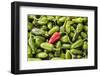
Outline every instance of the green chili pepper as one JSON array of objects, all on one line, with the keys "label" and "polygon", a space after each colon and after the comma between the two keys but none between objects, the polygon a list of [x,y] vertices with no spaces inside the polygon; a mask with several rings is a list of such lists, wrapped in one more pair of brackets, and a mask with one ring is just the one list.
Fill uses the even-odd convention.
[{"label": "green chili pepper", "polygon": [[34,15],[29,15],[28,18],[30,19],[34,19]]},{"label": "green chili pepper", "polygon": [[67,19],[66,19],[63,25],[63,26],[66,30]]},{"label": "green chili pepper", "polygon": [[61,41],[58,41],[56,44],[56,48],[61,48]]},{"label": "green chili pepper", "polygon": [[38,53],[42,52],[42,49],[38,49],[37,48],[36,53]]},{"label": "green chili pepper", "polygon": [[72,38],[73,38],[74,34],[73,32],[70,32],[69,36]]},{"label": "green chili pepper", "polygon": [[70,30],[73,32],[75,32],[75,28],[72,26],[71,25]]},{"label": "green chili pepper", "polygon": [[82,39],[82,38],[79,34],[78,39]]},{"label": "green chili pepper", "polygon": [[83,18],[83,22],[87,23],[88,19],[89,18],[85,17]]},{"label": "green chili pepper", "polygon": [[83,25],[82,24],[78,24],[76,30],[77,33],[80,33],[83,29]]},{"label": "green chili pepper", "polygon": [[62,42],[66,42],[71,43],[71,42],[68,35],[66,35],[62,37],[61,40]]},{"label": "green chili pepper", "polygon": [[47,19],[51,21],[54,21],[55,20],[54,16],[47,16]]},{"label": "green chili pepper", "polygon": [[43,25],[47,24],[48,22],[48,20],[46,16],[42,16],[42,18],[41,16],[38,22],[38,24]]},{"label": "green chili pepper", "polygon": [[60,58],[66,59],[65,58],[65,54],[63,53],[61,53]]},{"label": "green chili pepper", "polygon": [[34,40],[35,39],[39,38],[41,41],[45,41],[45,38],[41,36],[34,36]]},{"label": "green chili pepper", "polygon": [[52,29],[53,26],[51,22],[48,23],[48,28],[51,29]]},{"label": "green chili pepper", "polygon": [[66,19],[66,17],[60,17],[58,21],[60,22],[64,22]]},{"label": "green chili pepper", "polygon": [[71,45],[69,44],[62,44],[62,48],[66,49],[70,49],[71,47]]},{"label": "green chili pepper", "polygon": [[42,42],[43,44],[43,40],[40,39],[42,38],[36,38],[35,40],[35,44],[39,47],[41,44]]},{"label": "green chili pepper", "polygon": [[80,51],[82,50],[72,49],[70,50],[72,54],[76,54],[77,56],[77,54],[82,55],[82,51]]},{"label": "green chili pepper", "polygon": [[39,46],[42,46],[40,47],[46,50],[52,51],[54,47],[53,45],[45,42],[46,43],[43,43]]},{"label": "green chili pepper", "polygon": [[55,16],[55,18],[57,21],[60,17],[61,16]]},{"label": "green chili pepper", "polygon": [[87,36],[87,34],[83,32],[81,32],[81,36],[84,38],[88,37]]},{"label": "green chili pepper", "polygon": [[64,30],[64,26],[61,26],[60,28],[60,32],[63,32],[61,33],[66,32]]},{"label": "green chili pepper", "polygon": [[73,22],[78,23],[82,23],[84,21],[83,18],[79,17],[79,18],[72,19]]},{"label": "green chili pepper", "polygon": [[78,24],[74,35],[72,41],[75,41],[78,36],[78,35],[83,29],[83,25],[82,24]]},{"label": "green chili pepper", "polygon": [[85,25],[83,28],[87,33],[88,30],[88,26]]},{"label": "green chili pepper", "polygon": [[66,24],[66,32],[69,33],[70,33],[71,29],[71,28],[70,24]]},{"label": "green chili pepper", "polygon": [[33,24],[29,22],[28,25],[28,30],[31,30],[33,28]]},{"label": "green chili pepper", "polygon": [[38,35],[44,35],[45,33],[46,32],[42,30],[37,28],[33,28],[32,31],[33,34]]},{"label": "green chili pepper", "polygon": [[48,29],[46,25],[44,25],[40,28],[43,30],[47,31]]},{"label": "green chili pepper", "polygon": [[45,33],[44,37],[47,38],[50,36],[46,30]]},{"label": "green chili pepper", "polygon": [[53,27],[48,33],[50,35],[51,35],[56,32],[59,31],[59,27],[57,26]]},{"label": "green chili pepper", "polygon": [[30,34],[29,42],[29,46],[30,46],[32,50],[32,54],[35,54],[36,48],[35,42],[33,38],[32,39],[32,34]]},{"label": "green chili pepper", "polygon": [[86,41],[85,41],[83,45],[83,49],[86,50],[88,49],[88,45]]},{"label": "green chili pepper", "polygon": [[28,15],[28,22],[32,22],[34,20],[34,16],[32,15]]},{"label": "green chili pepper", "polygon": [[66,50],[65,58],[68,59],[72,59],[72,56],[70,52],[69,51],[71,50]]},{"label": "green chili pepper", "polygon": [[48,54],[44,52],[41,52],[37,54],[37,57],[41,58],[45,58],[49,55]]},{"label": "green chili pepper", "polygon": [[72,47],[70,48],[77,48],[82,46],[83,44],[83,40],[81,39],[79,40],[78,40],[70,46]]}]

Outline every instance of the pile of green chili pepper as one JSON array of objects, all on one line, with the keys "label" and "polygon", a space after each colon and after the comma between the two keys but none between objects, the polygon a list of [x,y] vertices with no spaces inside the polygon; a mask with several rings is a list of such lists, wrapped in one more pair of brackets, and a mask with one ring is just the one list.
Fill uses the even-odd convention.
[{"label": "pile of green chili pepper", "polygon": [[72,59],[80,59],[87,58],[88,56],[88,19],[87,17],[75,16],[56,16],[40,15],[28,15],[28,60],[30,61],[51,60],[55,60]]}]

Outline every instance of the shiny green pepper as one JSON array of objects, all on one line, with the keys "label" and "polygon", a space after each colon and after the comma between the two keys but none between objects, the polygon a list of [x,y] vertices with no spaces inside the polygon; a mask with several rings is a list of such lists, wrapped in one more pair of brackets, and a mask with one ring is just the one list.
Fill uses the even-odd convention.
[{"label": "shiny green pepper", "polygon": [[71,42],[68,35],[66,35],[62,37],[61,40],[61,41],[67,43],[65,42],[71,43]]},{"label": "shiny green pepper", "polygon": [[82,38],[79,34],[78,39],[82,39]]},{"label": "shiny green pepper", "polygon": [[32,34],[39,35],[44,35],[45,33],[46,32],[41,29],[35,28],[32,29]]},{"label": "shiny green pepper", "polygon": [[43,44],[43,40],[41,40],[41,38],[36,38],[35,40],[35,44],[39,47],[42,42]]},{"label": "shiny green pepper", "polygon": [[48,23],[48,28],[51,29],[52,29],[53,26],[51,22]]},{"label": "shiny green pepper", "polygon": [[48,20],[46,16],[42,16],[42,18],[41,16],[38,22],[38,24],[43,25],[47,24],[48,22]]},{"label": "shiny green pepper", "polygon": [[29,46],[30,46],[32,50],[32,54],[35,54],[36,48],[35,42],[34,38],[33,38],[31,33],[30,32],[29,42],[28,40]]},{"label": "shiny green pepper", "polygon": [[66,28],[66,32],[69,33],[70,33],[71,29],[72,31],[71,26],[73,23],[72,21],[67,21],[65,28]]},{"label": "shiny green pepper", "polygon": [[72,26],[71,25],[70,30],[73,32],[75,32],[75,28]]},{"label": "shiny green pepper", "polygon": [[49,51],[52,51],[54,47],[53,45],[45,42],[40,45],[41,47],[42,48]]},{"label": "shiny green pepper", "polygon": [[56,48],[61,48],[61,41],[58,41],[56,44]]},{"label": "shiny green pepper", "polygon": [[70,32],[69,36],[72,38],[73,38],[74,34],[73,32]]},{"label": "shiny green pepper", "polygon": [[34,36],[34,40],[35,39],[39,38],[41,41],[45,41],[45,38],[41,36]]},{"label": "shiny green pepper", "polygon": [[51,35],[56,32],[59,31],[59,27],[57,26],[54,27],[50,30],[49,30],[48,34]]},{"label": "shiny green pepper", "polygon": [[37,48],[36,53],[38,53],[42,52],[42,49],[38,49]]},{"label": "shiny green pepper", "polygon": [[65,32],[64,27],[65,26],[61,26],[60,28],[60,32],[63,32],[61,33]]},{"label": "shiny green pepper", "polygon": [[58,21],[60,22],[64,22],[66,19],[66,17],[60,17]]},{"label": "shiny green pepper", "polygon": [[70,48],[77,48],[82,46],[83,44],[83,40],[81,39],[79,40],[78,40],[70,46],[72,47]]},{"label": "shiny green pepper", "polygon": [[28,30],[31,30],[33,28],[33,24],[29,22],[28,25]]},{"label": "shiny green pepper", "polygon": [[83,18],[79,17],[79,18],[72,19],[73,22],[78,23],[82,23],[84,21]]},{"label": "shiny green pepper", "polygon": [[83,25],[82,24],[78,24],[76,30],[77,33],[81,32],[83,29]]},{"label": "shiny green pepper", "polygon": [[85,41],[83,45],[83,49],[86,50],[88,49],[88,45],[86,41]]},{"label": "shiny green pepper", "polygon": [[71,51],[71,53],[76,55],[79,54],[77,55],[82,55],[82,51],[80,50],[74,49],[69,50]]},{"label": "shiny green pepper", "polygon": [[41,28],[41,30],[43,30],[47,31],[48,29],[46,25],[43,25]]},{"label": "shiny green pepper", "polygon": [[87,33],[88,30],[88,26],[85,25],[83,28]]},{"label": "shiny green pepper", "polygon": [[66,50],[65,58],[68,59],[72,59],[72,54],[71,56],[70,50]]},{"label": "shiny green pepper", "polygon": [[54,16],[47,16],[47,19],[51,21],[54,21],[55,20]]},{"label": "shiny green pepper", "polygon": [[40,58],[45,58],[49,55],[48,54],[44,52],[41,52],[37,54],[37,57]]},{"label": "shiny green pepper", "polygon": [[77,38],[79,34],[83,29],[83,25],[79,23],[77,26],[75,33],[72,39],[72,41],[75,41]]},{"label": "shiny green pepper", "polygon": [[88,37],[87,36],[87,34],[83,32],[81,32],[81,36],[84,38]]},{"label": "shiny green pepper", "polygon": [[66,24],[66,32],[69,33],[70,33],[71,29],[71,28],[70,24]]},{"label": "shiny green pepper", "polygon": [[60,58],[61,58],[65,59],[65,55],[66,54],[62,53],[60,54]]},{"label": "shiny green pepper", "polygon": [[66,49],[70,49],[71,47],[71,45],[69,44],[62,44],[62,48]]}]

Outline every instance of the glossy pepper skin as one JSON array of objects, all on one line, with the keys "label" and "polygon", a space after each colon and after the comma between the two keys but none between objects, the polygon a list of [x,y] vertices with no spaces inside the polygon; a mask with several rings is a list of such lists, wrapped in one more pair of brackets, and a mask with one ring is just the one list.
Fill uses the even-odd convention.
[{"label": "glossy pepper skin", "polygon": [[81,39],[79,40],[78,40],[74,43],[72,44],[71,48],[74,49],[72,48],[77,48],[83,45],[83,40]]},{"label": "glossy pepper skin", "polygon": [[51,37],[49,40],[49,43],[53,44],[61,38],[61,33],[59,32],[55,32]]}]

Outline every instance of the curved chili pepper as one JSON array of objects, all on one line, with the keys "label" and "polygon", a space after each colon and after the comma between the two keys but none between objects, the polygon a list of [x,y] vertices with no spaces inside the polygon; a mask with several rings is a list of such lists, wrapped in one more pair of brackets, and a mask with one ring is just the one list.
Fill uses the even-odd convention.
[{"label": "curved chili pepper", "polygon": [[49,43],[53,44],[61,38],[61,33],[59,32],[55,32],[51,37],[49,40]]}]

